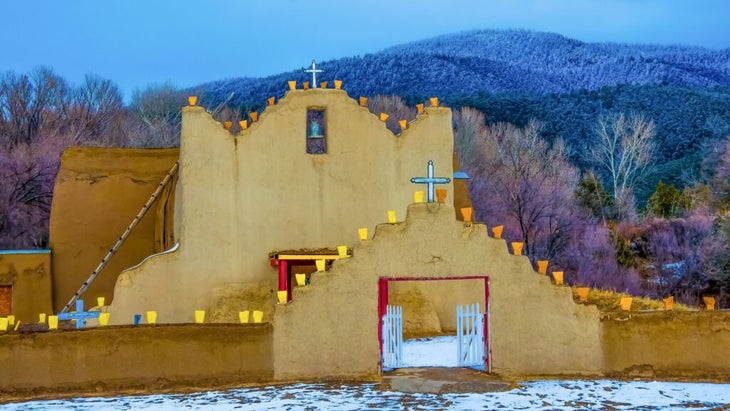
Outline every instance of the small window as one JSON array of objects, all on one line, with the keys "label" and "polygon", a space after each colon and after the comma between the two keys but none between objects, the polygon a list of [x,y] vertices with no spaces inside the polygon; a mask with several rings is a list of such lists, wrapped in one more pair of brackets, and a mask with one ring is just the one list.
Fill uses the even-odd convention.
[{"label": "small window", "polygon": [[327,152],[326,137],[326,120],[325,109],[321,108],[308,108],[307,113],[306,142],[306,150],[308,154],[324,154]]},{"label": "small window", "polygon": [[6,316],[12,314],[12,285],[0,285],[0,316]]}]

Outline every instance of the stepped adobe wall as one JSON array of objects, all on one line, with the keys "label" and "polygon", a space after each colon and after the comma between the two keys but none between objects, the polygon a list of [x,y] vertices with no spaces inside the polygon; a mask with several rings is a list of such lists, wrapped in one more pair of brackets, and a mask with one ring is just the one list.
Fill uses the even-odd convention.
[{"label": "stepped adobe wall", "polygon": [[[453,206],[435,203],[410,204],[406,221],[379,225],[372,239],[355,245],[352,258],[336,261],[328,272],[314,274],[309,286],[294,288],[293,300],[289,305],[276,305],[274,321],[274,360],[275,378],[285,380],[295,378],[346,378],[379,374],[378,309],[378,278],[383,277],[443,278],[482,275],[489,276],[492,355],[493,371],[504,375],[577,374],[600,374],[603,367],[602,334],[597,307],[574,304],[570,287],[553,286],[547,277],[534,271],[527,257],[508,255],[506,241],[488,237],[485,225],[455,221]],[[442,292],[447,295],[454,293],[449,280],[444,282]],[[433,281],[428,286],[439,287]]]}]

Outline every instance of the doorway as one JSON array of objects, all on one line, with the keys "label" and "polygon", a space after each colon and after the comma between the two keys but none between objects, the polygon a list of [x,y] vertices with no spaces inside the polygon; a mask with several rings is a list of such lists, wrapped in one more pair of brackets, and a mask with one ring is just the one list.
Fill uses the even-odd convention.
[{"label": "doorway", "polygon": [[0,285],[0,316],[7,316],[12,314],[12,285]]},{"label": "doorway", "polygon": [[[378,306],[378,333],[381,357],[381,371],[397,368],[429,366],[448,367],[470,367],[490,371],[491,361],[489,338],[489,277],[483,275],[458,277],[387,277],[379,278]],[[464,300],[453,306],[440,301],[441,317],[448,316],[453,328],[455,335],[442,335],[426,338],[408,338],[408,332],[403,339],[404,309],[390,292],[405,282],[420,282],[431,287],[436,281],[443,282],[459,281],[471,289],[477,288],[483,292],[483,304],[465,304]],[[404,318],[408,320],[408,309]],[[442,291],[441,282],[437,288]],[[465,280],[473,280],[466,284]]]}]

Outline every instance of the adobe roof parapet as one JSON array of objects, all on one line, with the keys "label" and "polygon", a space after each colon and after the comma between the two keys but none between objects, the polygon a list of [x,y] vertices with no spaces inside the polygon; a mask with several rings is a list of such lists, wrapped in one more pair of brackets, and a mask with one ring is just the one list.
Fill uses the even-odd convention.
[{"label": "adobe roof parapet", "polygon": [[407,122],[407,127],[404,128],[400,134],[395,134],[385,126],[385,122],[378,118],[376,114],[369,111],[368,107],[362,105],[348,94],[345,89],[323,88],[311,88],[307,89],[296,89],[286,91],[283,97],[271,104],[267,104],[262,112],[250,112],[246,128],[242,127],[238,134],[234,134],[226,127],[225,123],[214,119],[211,113],[201,106],[186,106],[182,107],[182,115],[205,112],[209,118],[230,133],[234,137],[241,137],[249,135],[254,130],[258,128],[260,123],[264,122],[270,114],[289,104],[292,99],[309,97],[315,95],[326,95],[330,96],[335,95],[339,97],[346,97],[347,104],[353,104],[366,111],[385,127],[395,137],[404,138],[412,127],[418,124],[431,113],[438,112],[450,112],[451,108],[440,106],[429,106],[424,108],[421,113],[417,114],[415,119]]}]

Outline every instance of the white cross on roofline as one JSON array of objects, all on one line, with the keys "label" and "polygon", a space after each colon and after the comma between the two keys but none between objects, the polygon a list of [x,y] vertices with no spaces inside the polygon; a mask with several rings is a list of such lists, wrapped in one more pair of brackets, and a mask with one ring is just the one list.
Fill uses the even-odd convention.
[{"label": "white cross on roofline", "polygon": [[312,61],[312,65],[310,69],[304,70],[304,72],[311,73],[312,75],[312,88],[317,88],[317,84],[316,75],[318,73],[320,73],[324,71],[316,68],[316,63],[314,59]]}]

